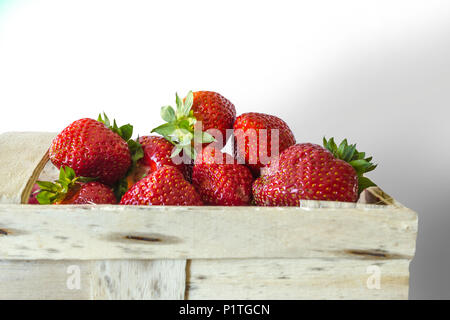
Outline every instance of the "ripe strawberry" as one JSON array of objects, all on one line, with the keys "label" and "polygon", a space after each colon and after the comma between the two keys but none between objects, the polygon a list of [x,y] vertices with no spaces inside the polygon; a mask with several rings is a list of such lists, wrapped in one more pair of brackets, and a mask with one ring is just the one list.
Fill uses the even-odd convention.
[{"label": "ripe strawberry", "polygon": [[[276,116],[260,113],[250,112],[238,116],[234,124],[234,129],[235,143],[234,145],[236,158],[241,162],[247,164],[251,169],[254,175],[258,176],[261,167],[264,167],[268,163],[262,163],[260,156],[265,155],[269,157],[273,154],[276,155],[278,146],[278,154],[295,143],[295,138],[292,132],[286,123]],[[272,130],[278,130],[279,138],[278,144],[271,146]]]},{"label": "ripe strawberry", "polygon": [[186,165],[183,163],[175,164],[171,157],[174,147],[174,145],[164,138],[159,136],[143,136],[139,138],[139,142],[143,148],[143,152],[144,156],[139,162],[141,165],[148,166],[150,170],[147,172],[152,172],[166,165],[173,166],[177,168],[184,174],[185,174],[185,178],[188,178]]},{"label": "ripe strawberry", "polygon": [[28,204],[39,204],[38,200],[37,199],[37,195],[40,189],[38,185],[36,184],[34,184],[32,188],[28,202]]},{"label": "ripe strawberry", "polygon": [[81,119],[74,122],[64,129],[53,141],[49,150],[49,158],[56,167],[69,166],[80,176],[97,178],[99,182],[112,185],[124,176],[134,161],[138,160],[142,155],[139,144],[130,139],[132,134],[132,125],[126,125],[118,128],[114,120],[114,125],[110,126],[109,119],[105,116],[105,121],[99,115],[99,121],[87,118]]},{"label": "ripe strawberry", "polygon": [[[231,102],[218,93],[207,91],[203,91],[193,92],[191,90],[183,101],[176,94],[176,111],[170,106],[161,107],[161,116],[166,123],[152,130],[152,132],[157,132],[173,143],[176,147],[172,156],[176,156],[182,151],[193,160],[196,156],[196,150],[191,147],[194,141],[199,144],[212,142],[216,140],[211,134],[204,132],[210,129],[216,129],[221,135],[223,145],[225,145],[227,138],[226,130],[232,128],[236,115],[235,107]],[[197,129],[199,134],[194,136],[194,125],[201,120],[203,126]]]},{"label": "ripe strawberry", "polygon": [[158,169],[137,182],[124,194],[119,204],[130,205],[184,205],[195,206],[203,204],[199,195],[191,184],[184,179],[183,175],[179,170],[172,166],[165,166]]},{"label": "ripe strawberry", "polygon": [[236,118],[235,106],[227,99],[218,93],[209,91],[198,91],[193,93],[193,103],[192,108],[194,116],[197,121],[202,121],[203,126],[202,131],[205,131],[209,129],[217,129],[221,131],[223,139],[223,145],[225,145],[227,139],[226,130],[233,128],[233,124]]},{"label": "ripe strawberry", "polygon": [[249,205],[251,201],[252,187],[253,177],[249,169],[243,165],[237,164],[234,158],[230,155],[219,151],[211,147],[205,147],[202,152],[198,154],[193,170],[192,178],[193,184],[206,204],[214,205],[237,206]]},{"label": "ripe strawberry", "polygon": [[38,181],[37,184],[39,186],[40,190],[36,197],[37,201],[41,204],[116,204],[117,200],[111,188],[101,183],[92,181],[82,177],[76,177],[74,170],[69,167],[61,167],[59,179],[53,183],[44,181]]},{"label": "ripe strawberry", "polygon": [[334,201],[355,202],[358,197],[358,181],[360,186],[359,192],[373,184],[369,179],[362,177],[363,173],[373,170],[376,166],[370,162],[372,158],[364,158],[366,154],[357,152],[355,145],[348,146],[345,139],[338,149],[332,138],[330,143],[324,139],[324,145],[330,147],[330,151],[318,145],[307,143],[293,145],[281,153],[280,157],[270,164],[264,174],[253,183],[253,196],[257,205],[266,206],[299,206],[302,200],[327,200]]}]

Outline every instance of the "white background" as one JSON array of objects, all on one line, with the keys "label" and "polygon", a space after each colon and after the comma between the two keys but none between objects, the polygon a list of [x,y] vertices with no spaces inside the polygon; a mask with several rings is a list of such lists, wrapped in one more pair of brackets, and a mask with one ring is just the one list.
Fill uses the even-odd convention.
[{"label": "white background", "polygon": [[77,118],[96,116],[102,110],[119,120],[119,125],[131,121],[140,135],[148,134],[159,122],[159,107],[174,102],[175,90],[184,95],[189,90],[211,90],[220,92],[235,104],[238,112],[256,111],[276,114],[287,121],[295,133],[298,141],[320,143],[322,136],[346,137],[352,142],[358,142],[359,149],[373,154],[380,167],[370,175],[387,192],[419,213],[420,223],[416,257],[411,266],[410,298],[450,298],[450,211],[447,201],[449,197],[450,131],[448,123],[450,100],[450,1],[154,1],[0,1],[0,131],[58,131]]}]

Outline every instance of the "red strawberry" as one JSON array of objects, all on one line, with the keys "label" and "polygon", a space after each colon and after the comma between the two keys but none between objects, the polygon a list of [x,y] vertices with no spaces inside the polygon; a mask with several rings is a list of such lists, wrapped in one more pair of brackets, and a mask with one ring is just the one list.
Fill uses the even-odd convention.
[{"label": "red strawberry", "polygon": [[36,184],[34,184],[32,188],[28,202],[28,204],[39,204],[39,203],[36,197],[37,197],[37,193],[38,193],[40,189],[38,185]]},{"label": "red strawberry", "polygon": [[117,200],[111,188],[101,183],[93,181],[83,184],[75,191],[68,195],[60,204],[117,204]]},{"label": "red strawberry", "polygon": [[37,184],[39,186],[40,190],[36,197],[37,201],[41,204],[116,204],[117,200],[111,188],[99,182],[90,182],[82,183],[82,181],[86,181],[86,179],[81,177],[76,177],[74,170],[68,167],[62,167],[60,170],[60,175],[58,180],[54,182],[38,181]]},{"label": "red strawberry", "polygon": [[128,127],[126,134],[127,139],[122,138],[118,132],[124,127],[118,128],[115,124],[116,132],[109,127],[109,119],[106,123],[87,118],[85,118],[74,122],[64,129],[53,141],[49,150],[49,155],[50,159],[55,166],[59,168],[63,166],[71,167],[75,171],[77,175],[81,176],[97,178],[99,182],[111,185],[124,176],[132,163],[132,157],[127,142],[131,135]]},{"label": "red strawberry", "polygon": [[193,104],[192,106],[193,114],[197,121],[202,121],[203,126],[202,131],[206,131],[209,129],[216,129],[220,130],[224,139],[223,144],[224,146],[228,138],[226,132],[227,129],[232,129],[236,116],[235,106],[227,99],[218,93],[209,91],[198,91],[193,93]]},{"label": "red strawberry", "polygon": [[171,157],[174,147],[174,145],[164,138],[159,136],[143,136],[139,138],[139,142],[143,149],[143,158],[139,161],[141,165],[148,166],[150,169],[149,173],[154,171],[166,165],[173,166],[179,169],[183,174],[184,172],[186,178],[188,178],[187,169],[184,163],[175,164]]},{"label": "red strawberry", "polygon": [[[236,114],[234,105],[228,100],[219,94],[214,92],[206,91],[200,91],[192,93],[191,90],[183,101],[176,94],[176,101],[177,107],[175,111],[171,106],[162,107],[161,116],[166,123],[152,130],[152,132],[157,132],[173,143],[176,147],[172,156],[176,156],[183,150],[185,155],[189,156],[191,159],[195,159],[195,151],[192,147],[194,141],[201,145],[203,143],[210,143],[216,139],[210,134],[204,131],[215,128],[224,140],[218,142],[225,144],[228,137],[226,133],[227,129],[232,129]],[[201,121],[203,126],[198,129],[198,136],[194,135],[194,125]]]},{"label": "red strawberry", "polygon": [[278,146],[278,154],[295,143],[294,135],[286,123],[278,117],[266,114],[253,112],[251,113],[245,113],[237,117],[234,126],[235,145],[234,146],[237,159],[241,162],[245,162],[252,170],[255,175],[259,175],[259,169],[268,163],[262,163],[261,154],[270,157],[272,153],[276,154],[276,149],[271,148],[272,130],[274,129],[278,130],[279,137]]},{"label": "red strawberry", "polygon": [[199,195],[191,184],[184,179],[183,175],[179,170],[172,166],[164,166],[140,180],[129,189],[123,196],[119,204],[130,205],[182,205],[195,206],[203,204]]},{"label": "red strawberry", "polygon": [[361,191],[366,187],[374,184],[361,175],[377,167],[370,162],[371,158],[364,158],[365,154],[357,152],[355,145],[348,146],[345,139],[338,149],[331,138],[332,143],[324,142],[325,145],[331,145],[330,149],[336,151],[336,157],[328,150],[318,145],[307,143],[293,145],[281,153],[280,157],[269,165],[264,175],[253,182],[253,194],[256,205],[265,206],[299,206],[302,200],[327,200],[334,201],[355,202],[358,197],[358,181]]},{"label": "red strawberry", "polygon": [[214,205],[237,206],[250,205],[251,199],[253,177],[249,169],[243,165],[237,164],[234,158],[230,155],[219,151],[211,147],[206,147],[197,157],[193,170],[192,178],[193,184],[206,204]]}]

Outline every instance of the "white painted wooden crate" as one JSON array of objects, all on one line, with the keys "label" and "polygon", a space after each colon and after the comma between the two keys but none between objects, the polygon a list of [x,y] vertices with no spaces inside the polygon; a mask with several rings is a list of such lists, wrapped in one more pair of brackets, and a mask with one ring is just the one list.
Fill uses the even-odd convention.
[{"label": "white painted wooden crate", "polygon": [[[417,230],[417,215],[375,187],[366,190],[358,203],[304,201],[301,207],[146,207],[102,205],[94,206],[53,206],[25,205],[32,186],[48,161],[47,150],[55,133],[7,133],[0,136],[0,299],[292,299],[404,299],[408,298],[409,264],[414,255]],[[68,289],[67,282],[79,266],[81,273],[81,289]]]}]

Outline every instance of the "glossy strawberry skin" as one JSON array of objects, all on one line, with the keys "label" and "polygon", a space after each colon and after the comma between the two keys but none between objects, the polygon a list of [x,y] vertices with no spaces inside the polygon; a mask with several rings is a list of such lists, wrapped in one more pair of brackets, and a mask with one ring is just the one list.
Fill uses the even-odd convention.
[{"label": "glossy strawberry skin", "polygon": [[337,159],[326,149],[318,145],[306,143],[293,145],[281,153],[280,157],[268,166],[264,175],[257,179],[253,184],[253,196],[256,204],[262,206],[299,206],[302,200],[321,200],[351,202],[355,202],[358,197],[358,180],[356,172],[351,165],[344,161]]},{"label": "glossy strawberry skin", "polygon": [[236,113],[235,106],[227,99],[218,93],[210,91],[198,91],[193,93],[194,99],[192,107],[193,114],[198,121],[202,121],[202,131],[205,131],[209,129],[215,129],[220,130],[224,140],[223,143],[225,145],[227,139],[226,130],[233,128],[233,124],[236,118]]},{"label": "glossy strawberry skin", "polygon": [[56,167],[67,166],[73,168],[77,176],[97,178],[99,182],[111,185],[124,176],[131,164],[131,155],[127,144],[120,136],[109,129],[101,122],[88,118],[84,118],[74,122],[64,129],[53,141],[49,150],[49,158]]},{"label": "glossy strawberry skin", "polygon": [[[253,175],[246,166],[236,163],[235,159],[230,155],[220,152],[208,146],[198,155],[193,169],[192,178],[193,185],[196,188],[205,204],[211,205],[240,206],[249,205],[252,198],[252,189]],[[216,152],[220,161],[215,161]]]},{"label": "glossy strawberry skin", "polygon": [[90,182],[88,183],[80,184],[76,185],[73,190],[69,190],[69,192],[63,201],[58,204],[117,204],[117,200],[111,188],[101,183],[97,182]]},{"label": "glossy strawberry skin", "polygon": [[[295,143],[295,137],[288,125],[281,119],[275,116],[261,113],[250,112],[252,113],[245,113],[237,117],[234,125],[235,145],[234,145],[236,157],[247,164],[255,175],[259,175],[260,168],[264,167],[268,163],[262,163],[259,155],[264,154],[271,157],[272,152],[271,143],[271,129],[279,129],[279,149],[278,154]],[[265,129],[267,133],[265,144],[260,144],[260,129]],[[257,152],[252,152],[253,149]]]},{"label": "glossy strawberry skin", "polygon": [[174,146],[174,145],[164,138],[159,136],[143,136],[139,138],[139,141],[142,146],[144,153],[144,157],[139,161],[141,165],[148,166],[150,169],[149,173],[153,172],[162,167],[166,165],[173,166],[180,170],[184,175],[186,179],[189,179],[188,169],[187,169],[185,163],[175,164],[172,159],[171,156]]},{"label": "glossy strawberry skin", "polygon": [[182,173],[176,168],[172,166],[164,166],[143,178],[133,185],[123,196],[119,204],[128,205],[174,205],[197,206],[204,205],[199,195],[191,184],[185,180]]}]

